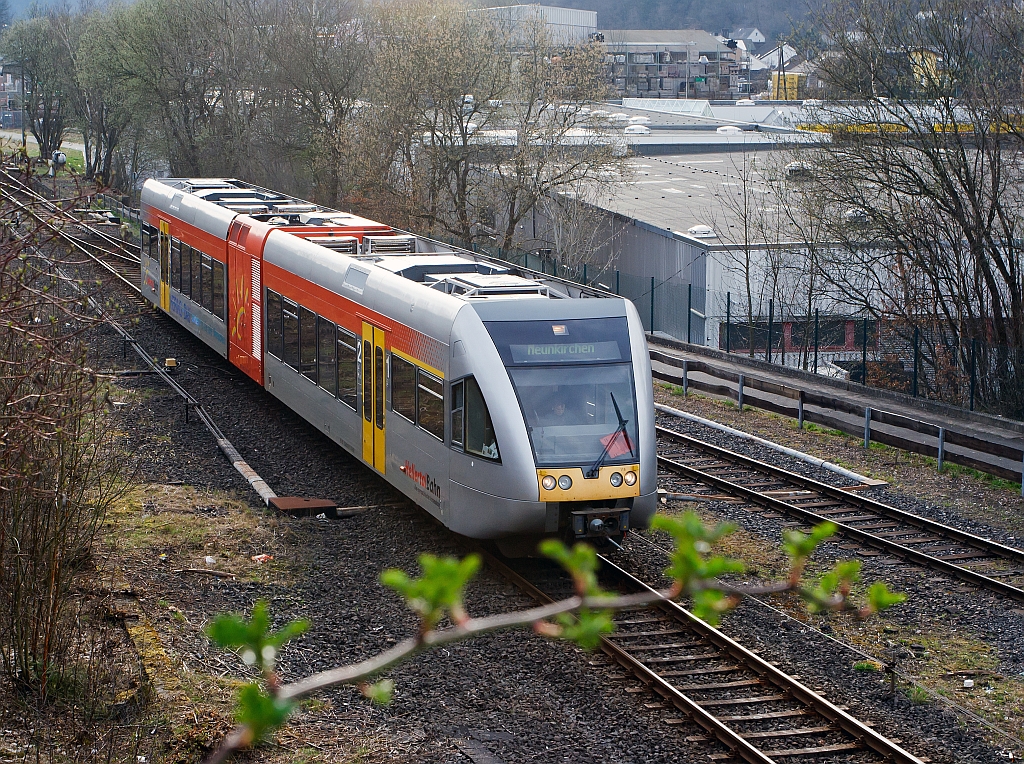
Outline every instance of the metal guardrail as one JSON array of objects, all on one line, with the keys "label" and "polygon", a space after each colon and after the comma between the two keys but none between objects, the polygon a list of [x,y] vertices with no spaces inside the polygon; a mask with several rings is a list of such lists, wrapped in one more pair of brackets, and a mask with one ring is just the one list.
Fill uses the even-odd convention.
[{"label": "metal guardrail", "polygon": [[[762,409],[797,419],[801,427],[806,422],[812,422],[850,434],[863,435],[866,448],[872,441],[937,458],[940,471],[945,462],[954,463],[1005,479],[1022,482],[1022,496],[1024,496],[1024,448],[984,439],[970,433],[879,408],[854,404],[838,396],[769,381],[748,373],[738,373],[701,360],[686,359],[651,348],[650,360],[681,370],[678,375],[655,369],[653,373],[654,378],[681,386],[686,394],[691,388],[736,401],[741,410],[745,406]],[[967,454],[947,450],[946,445],[955,445],[977,453],[1017,462],[1021,467],[1013,469]],[[848,421],[807,406],[863,417],[863,427],[854,429]],[[874,422],[890,428],[925,435],[926,440],[914,439],[895,432],[871,428]],[[699,373],[730,384],[719,384],[691,378],[691,373]],[[786,399],[782,402],[752,394],[751,390]]]},{"label": "metal guardrail", "polygon": [[123,204],[112,196],[104,193],[99,193],[93,197],[105,207],[123,220],[126,219],[137,224],[141,223],[141,209],[137,208],[132,208]]}]

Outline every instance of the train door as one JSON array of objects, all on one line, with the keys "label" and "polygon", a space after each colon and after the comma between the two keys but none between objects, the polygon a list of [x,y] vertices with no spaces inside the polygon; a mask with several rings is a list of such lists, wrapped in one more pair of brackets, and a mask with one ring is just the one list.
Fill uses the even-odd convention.
[{"label": "train door", "polygon": [[170,293],[169,284],[171,243],[169,232],[169,222],[161,220],[159,224],[159,249],[160,271],[159,305],[165,311],[169,311],[169,301]]},{"label": "train door", "polygon": [[363,460],[382,474],[385,474],[385,438],[386,368],[385,347],[386,335],[385,331],[364,321],[362,327],[362,348],[361,353],[363,437],[362,444]]}]

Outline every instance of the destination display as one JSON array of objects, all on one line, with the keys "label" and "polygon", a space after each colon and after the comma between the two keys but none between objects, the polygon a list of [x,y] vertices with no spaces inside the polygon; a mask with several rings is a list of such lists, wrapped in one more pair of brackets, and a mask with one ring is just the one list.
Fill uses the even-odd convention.
[{"label": "destination display", "polygon": [[590,362],[613,361],[621,360],[618,341],[600,341],[598,342],[582,342],[513,344],[509,346],[513,362],[517,364],[525,364],[586,361]]}]

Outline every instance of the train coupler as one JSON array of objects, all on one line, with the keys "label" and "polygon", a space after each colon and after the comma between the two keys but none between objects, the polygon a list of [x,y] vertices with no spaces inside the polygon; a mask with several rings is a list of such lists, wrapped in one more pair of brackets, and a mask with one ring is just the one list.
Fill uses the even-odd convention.
[{"label": "train coupler", "polygon": [[625,532],[629,526],[629,510],[615,509],[603,509],[601,510],[591,510],[575,511],[571,513],[571,525],[575,538],[608,537]]}]

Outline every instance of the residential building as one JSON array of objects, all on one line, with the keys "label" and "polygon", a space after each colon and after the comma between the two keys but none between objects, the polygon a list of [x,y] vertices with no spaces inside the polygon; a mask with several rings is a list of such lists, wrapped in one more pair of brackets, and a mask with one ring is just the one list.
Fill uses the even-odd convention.
[{"label": "residential building", "polygon": [[748,43],[748,48],[766,43],[766,37],[759,29],[744,27],[732,31],[729,35],[730,39],[742,40]]}]

